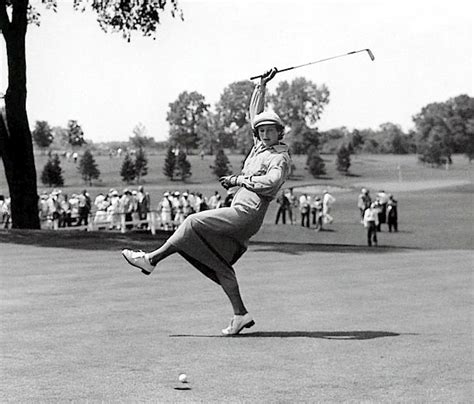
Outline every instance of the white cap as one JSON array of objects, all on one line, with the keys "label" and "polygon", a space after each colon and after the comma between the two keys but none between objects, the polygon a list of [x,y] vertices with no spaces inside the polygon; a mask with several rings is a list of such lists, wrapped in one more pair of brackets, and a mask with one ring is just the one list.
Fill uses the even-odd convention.
[{"label": "white cap", "polygon": [[253,127],[256,128],[259,126],[264,125],[275,125],[284,128],[284,125],[281,119],[275,112],[271,111],[265,111],[256,115],[253,122]]}]

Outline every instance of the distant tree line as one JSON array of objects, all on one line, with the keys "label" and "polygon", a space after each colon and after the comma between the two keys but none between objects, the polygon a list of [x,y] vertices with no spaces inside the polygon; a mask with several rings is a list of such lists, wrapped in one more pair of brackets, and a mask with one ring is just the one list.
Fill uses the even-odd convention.
[{"label": "distant tree line", "polygon": [[[319,86],[304,78],[296,78],[291,82],[281,81],[274,92],[269,94],[267,107],[275,110],[286,124],[285,140],[293,154],[314,154],[314,149],[323,154],[337,153],[343,145],[351,153],[378,153],[403,154],[416,153],[421,162],[435,166],[452,162],[451,155],[455,153],[464,153],[471,161],[474,157],[474,99],[466,95],[461,95],[446,101],[428,104],[413,116],[414,128],[405,133],[399,124],[387,122],[374,129],[355,129],[351,131],[344,127],[321,131],[316,126],[329,100],[329,91],[325,85]],[[223,148],[245,155],[253,144],[248,114],[248,107],[254,84],[250,81],[239,81],[231,84],[224,89],[213,111],[201,93],[184,91],[169,106],[167,120],[170,125],[168,147],[182,151],[180,167],[170,178],[189,177],[189,170],[186,166],[184,156],[199,150],[212,155]],[[80,147],[86,144],[81,126],[74,120],[70,120],[65,128],[57,127],[51,128],[46,121],[37,121],[33,132],[33,139],[39,148],[46,149],[56,140],[63,146]],[[153,136],[147,136],[147,129],[140,123],[135,126],[127,144],[135,151],[158,147]]]}]

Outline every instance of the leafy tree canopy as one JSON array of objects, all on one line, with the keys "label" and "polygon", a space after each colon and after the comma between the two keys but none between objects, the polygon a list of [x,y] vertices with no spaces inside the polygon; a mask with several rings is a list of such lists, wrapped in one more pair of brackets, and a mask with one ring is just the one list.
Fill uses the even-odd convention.
[{"label": "leafy tree canopy", "polygon": [[134,148],[138,149],[142,148],[151,147],[155,145],[155,138],[146,136],[147,130],[145,126],[141,123],[139,123],[134,127],[133,132],[134,136],[129,138],[129,141]]},{"label": "leafy tree canopy", "polygon": [[210,105],[205,102],[205,97],[196,91],[190,92],[184,91],[179,95],[177,100],[169,104],[170,108],[167,115],[167,120],[170,125],[170,143],[180,146],[187,150],[197,147],[200,136],[199,129],[206,118],[206,113]]},{"label": "leafy tree canopy", "polygon": [[276,93],[270,96],[270,100],[274,107],[275,111],[282,119],[286,125],[291,126],[296,123],[305,122],[306,126],[314,129],[325,107],[329,102],[329,91],[326,85],[318,86],[309,80],[302,77],[294,79],[290,84],[286,81],[280,82],[276,90]]},{"label": "leafy tree canopy", "polygon": [[36,121],[34,129],[32,133],[33,139],[39,148],[46,148],[50,146],[54,139],[54,136],[51,128],[48,123],[49,122],[43,121]]}]

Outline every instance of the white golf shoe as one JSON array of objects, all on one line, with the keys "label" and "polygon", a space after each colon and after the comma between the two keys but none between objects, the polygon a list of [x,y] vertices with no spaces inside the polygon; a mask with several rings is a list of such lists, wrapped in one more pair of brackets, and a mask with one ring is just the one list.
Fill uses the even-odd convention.
[{"label": "white golf shoe", "polygon": [[256,324],[253,319],[248,312],[244,315],[235,315],[231,320],[230,325],[226,328],[222,330],[222,334],[225,336],[238,335],[243,328],[249,328]]},{"label": "white golf shoe", "polygon": [[136,267],[141,269],[142,273],[149,275],[152,273],[155,268],[149,261],[148,257],[147,257],[145,252],[141,251],[136,251],[125,249],[121,251],[123,256],[129,264]]}]

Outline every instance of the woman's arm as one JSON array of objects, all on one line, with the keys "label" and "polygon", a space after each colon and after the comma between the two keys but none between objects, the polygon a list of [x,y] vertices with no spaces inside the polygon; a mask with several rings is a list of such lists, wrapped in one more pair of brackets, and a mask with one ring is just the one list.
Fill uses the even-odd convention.
[{"label": "woman's arm", "polygon": [[280,155],[272,161],[264,174],[248,176],[240,175],[234,175],[220,178],[221,183],[226,189],[234,186],[242,186],[258,194],[272,196],[275,189],[279,189],[286,179],[289,171],[289,161],[284,155]]},{"label": "woman's arm", "polygon": [[277,73],[277,69],[273,68],[265,72],[262,76],[259,84],[255,88],[253,92],[251,97],[249,109],[251,125],[253,129],[253,123],[256,115],[264,111],[266,83],[270,81]]}]

